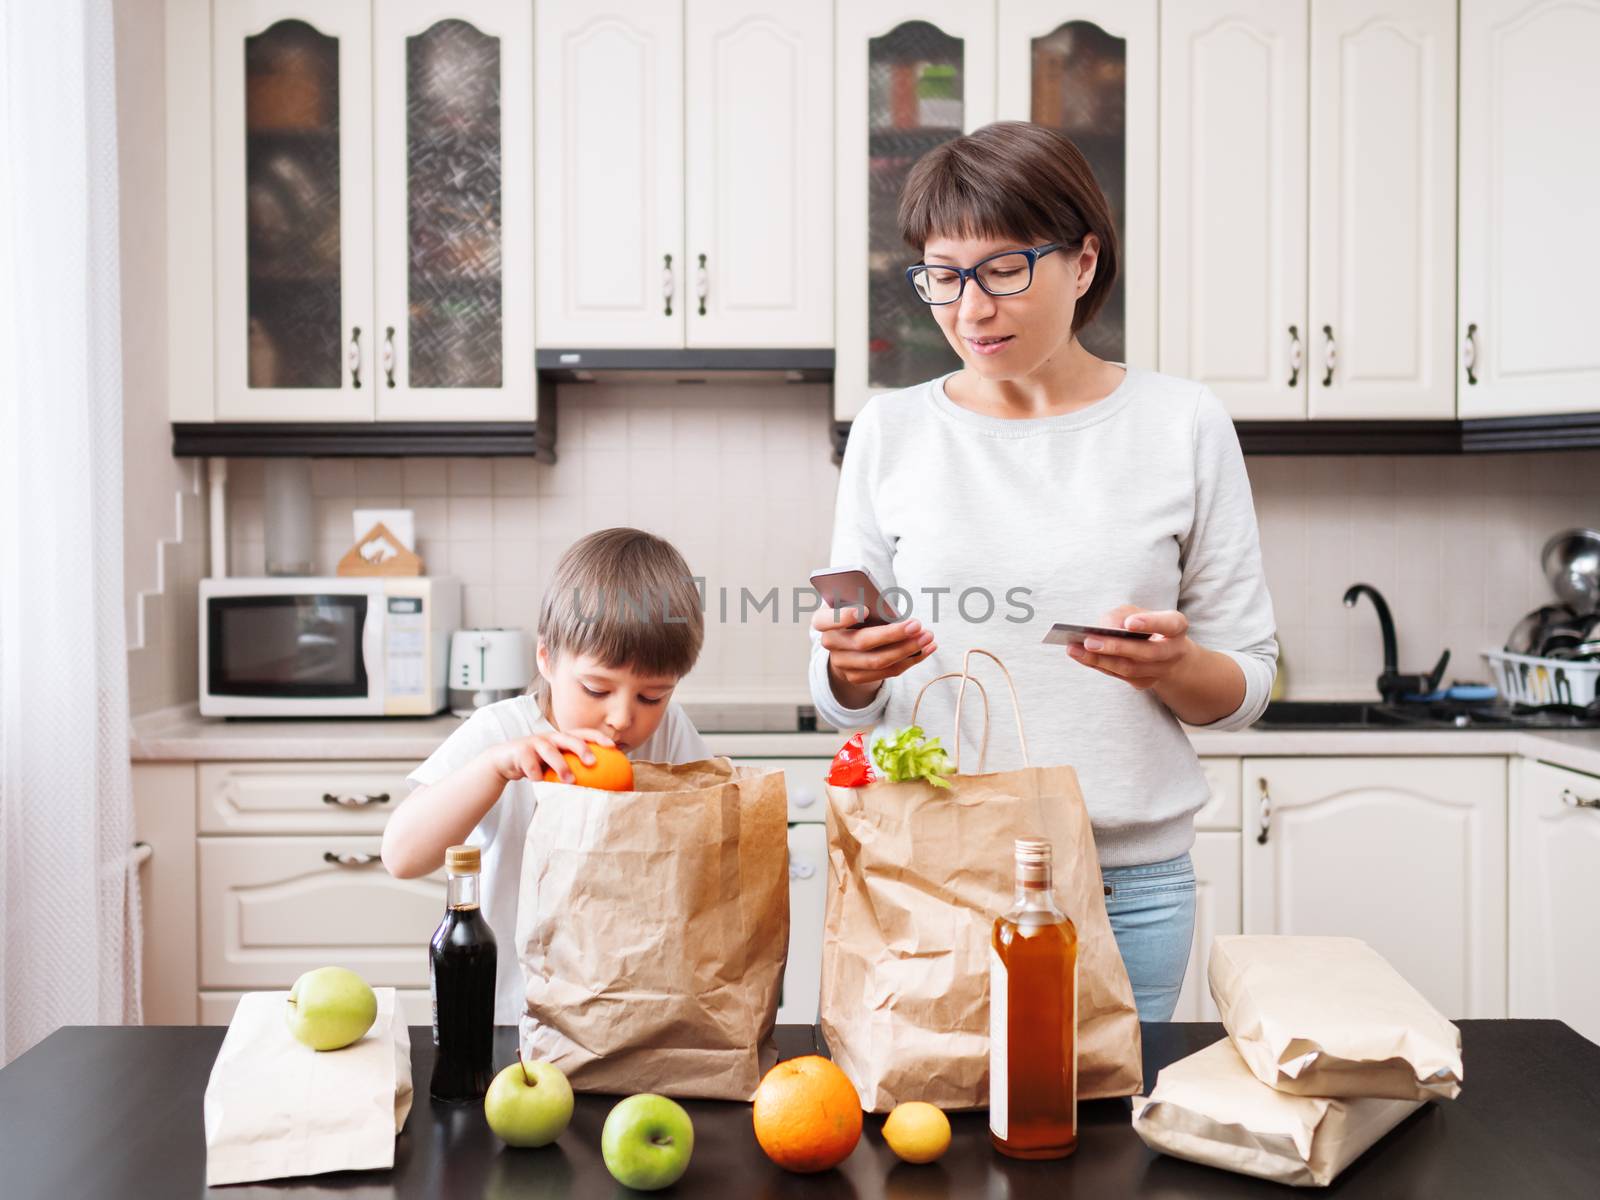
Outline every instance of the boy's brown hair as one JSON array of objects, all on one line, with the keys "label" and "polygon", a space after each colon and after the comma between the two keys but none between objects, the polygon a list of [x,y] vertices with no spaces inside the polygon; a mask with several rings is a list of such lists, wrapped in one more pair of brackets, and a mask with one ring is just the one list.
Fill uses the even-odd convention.
[{"label": "boy's brown hair", "polygon": [[1029,122],[996,122],[942,144],[922,156],[913,167],[902,192],[898,215],[899,230],[909,246],[921,256],[928,241],[937,236],[1010,239],[1035,245],[1054,241],[1076,251],[1089,233],[1098,237],[1099,249],[1093,281],[1075,307],[1073,329],[1078,331],[1092,321],[1109,296],[1119,269],[1119,245],[1110,207],[1084,155],[1069,139],[1053,129]]},{"label": "boy's brown hair", "polygon": [[636,528],[616,527],[593,532],[578,540],[562,555],[541,606],[538,633],[553,659],[568,653],[589,654],[608,667],[632,669],[646,675],[684,676],[691,670],[701,649],[704,629],[701,594],[684,558],[668,541]]}]

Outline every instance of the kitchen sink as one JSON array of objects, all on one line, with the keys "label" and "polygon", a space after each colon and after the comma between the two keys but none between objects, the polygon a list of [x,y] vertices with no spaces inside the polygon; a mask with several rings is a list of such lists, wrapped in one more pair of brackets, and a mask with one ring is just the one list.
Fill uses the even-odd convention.
[{"label": "kitchen sink", "polygon": [[1264,713],[1252,727],[1266,729],[1425,728],[1439,727],[1428,720],[1426,713],[1401,710],[1378,702],[1356,701],[1273,701],[1268,704]]}]

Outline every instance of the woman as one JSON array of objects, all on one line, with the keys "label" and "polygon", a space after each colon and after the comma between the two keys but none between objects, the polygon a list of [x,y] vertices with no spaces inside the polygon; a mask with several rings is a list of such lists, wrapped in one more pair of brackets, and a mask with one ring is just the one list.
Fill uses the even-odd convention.
[{"label": "woman", "polygon": [[[853,630],[860,613],[822,609],[813,620],[812,695],[821,718],[840,728],[907,725],[921,683],[961,664],[964,650],[980,645],[1004,659],[1018,686],[1033,763],[1074,765],[1093,821],[1112,924],[1143,1020],[1171,1019],[1187,965],[1194,921],[1193,815],[1208,799],[1208,786],[1180,722],[1222,730],[1247,727],[1265,707],[1276,669],[1275,622],[1262,570],[1249,483],[1233,426],[1217,398],[1201,385],[1097,358],[1077,339],[1112,289],[1118,245],[1105,199],[1081,153],[1065,138],[1037,124],[999,123],[940,146],[917,162],[898,210],[901,232],[920,259],[907,278],[964,364],[953,374],[870,400],[854,423],[841,472],[831,562],[864,567],[883,589],[894,588],[902,621]],[[1151,639],[1093,638],[1066,649],[1040,641],[1052,622],[1107,625],[1152,633]],[[951,744],[955,687],[931,689],[918,723]],[[987,770],[1021,766],[1015,743],[1001,735],[1007,705],[991,685],[996,727]]]}]

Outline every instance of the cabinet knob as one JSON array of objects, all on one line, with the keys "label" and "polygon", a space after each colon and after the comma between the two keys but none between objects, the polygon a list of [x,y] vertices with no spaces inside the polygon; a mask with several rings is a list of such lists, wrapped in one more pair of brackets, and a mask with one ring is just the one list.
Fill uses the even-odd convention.
[{"label": "cabinet knob", "polygon": [[1298,386],[1298,379],[1303,363],[1303,348],[1297,325],[1291,324],[1288,328],[1290,339],[1290,358],[1291,374],[1287,385],[1292,388]]},{"label": "cabinet knob", "polygon": [[664,254],[664,261],[662,287],[664,306],[664,315],[670,317],[672,313],[672,301],[675,291],[675,278],[672,266],[672,254]]},{"label": "cabinet knob", "polygon": [[1564,804],[1577,809],[1587,808],[1600,810],[1600,798],[1587,798],[1579,796],[1570,789],[1563,789],[1560,798]]},{"label": "cabinet knob", "polygon": [[390,799],[390,793],[383,793],[360,795],[343,795],[332,793],[324,793],[322,799],[325,804],[336,804],[344,807],[357,808],[377,804],[387,803]]},{"label": "cabinet knob", "polygon": [[347,366],[351,373],[352,387],[359,389],[361,385],[362,350],[360,341],[361,331],[359,326],[354,326],[352,332],[347,348]]},{"label": "cabinet knob", "polygon": [[395,345],[395,327],[389,325],[386,329],[384,345],[381,354],[381,366],[385,374],[387,387],[392,389],[396,386],[395,379],[395,364],[396,360]]},{"label": "cabinet knob", "polygon": [[1478,324],[1469,322],[1466,333],[1463,346],[1463,362],[1468,385],[1476,385],[1478,381],[1476,373],[1478,362],[1478,351],[1477,338]]},{"label": "cabinet knob", "polygon": [[1259,830],[1257,840],[1258,844],[1266,845],[1269,839],[1272,809],[1272,804],[1267,780],[1263,777],[1258,779],[1259,795]]},{"label": "cabinet knob", "polygon": [[372,865],[381,861],[381,855],[374,853],[338,853],[331,851],[326,851],[322,857],[325,862],[343,867],[359,867]]},{"label": "cabinet knob", "polygon": [[1337,361],[1337,349],[1335,337],[1331,325],[1325,325],[1321,328],[1325,339],[1325,373],[1321,384],[1326,387],[1331,386]]},{"label": "cabinet knob", "polygon": [[814,877],[816,870],[815,866],[810,863],[791,860],[789,870],[790,878],[804,880]]},{"label": "cabinet knob", "polygon": [[798,808],[809,808],[815,804],[817,798],[816,793],[809,789],[796,789],[792,797],[793,805]]},{"label": "cabinet knob", "polygon": [[707,315],[707,302],[709,291],[709,278],[706,255],[701,253],[698,257],[698,265],[696,277],[696,284],[698,303],[698,315],[703,316]]}]

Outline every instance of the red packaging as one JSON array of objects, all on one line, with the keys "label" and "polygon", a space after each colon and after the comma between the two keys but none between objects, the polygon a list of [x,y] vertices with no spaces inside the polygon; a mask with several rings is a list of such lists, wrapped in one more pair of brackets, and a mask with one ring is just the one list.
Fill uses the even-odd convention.
[{"label": "red packaging", "polygon": [[850,788],[862,787],[877,780],[878,776],[865,745],[863,733],[858,733],[847,740],[833,760],[825,780],[828,785]]}]

